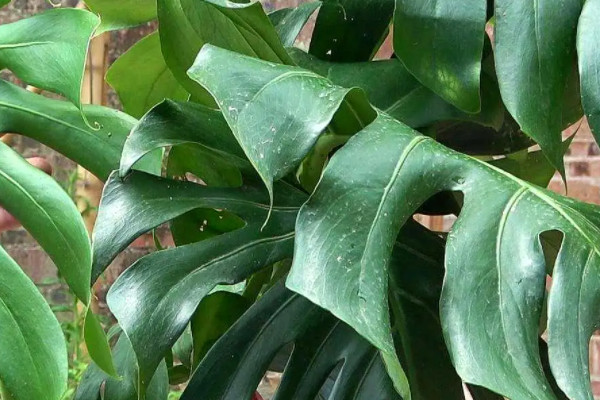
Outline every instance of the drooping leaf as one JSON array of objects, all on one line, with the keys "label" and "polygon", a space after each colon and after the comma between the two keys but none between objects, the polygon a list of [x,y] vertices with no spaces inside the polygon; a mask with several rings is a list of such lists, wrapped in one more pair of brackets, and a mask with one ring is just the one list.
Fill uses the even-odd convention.
[{"label": "drooping leaf", "polygon": [[[90,123],[99,126],[99,129],[91,128],[83,121],[79,112],[68,102],[50,99],[30,92],[5,81],[0,81],[0,109],[2,113],[0,120],[0,133],[18,133],[36,140],[54,149],[79,164],[102,180],[106,180],[112,170],[118,169],[121,151],[127,135],[137,121],[126,114],[102,106],[86,105],[83,109]],[[147,168],[139,167],[150,172],[159,161],[154,154],[149,156]]]},{"label": "drooping leaf", "polygon": [[178,81],[198,102],[209,105],[215,104],[207,91],[187,76],[187,71],[192,65],[199,51],[207,42],[243,54],[278,63],[292,63],[275,31],[258,0],[243,3],[224,0],[158,0],[158,14],[162,52],[169,67]]},{"label": "drooping leaf", "polygon": [[[247,165],[246,157],[224,119],[219,111],[194,103],[180,103],[169,100],[165,100],[146,114],[132,130],[123,148],[120,169],[120,175],[125,176],[136,162],[149,153],[159,148],[188,143],[194,143],[200,145],[206,153],[222,157],[238,166]],[[186,160],[191,163],[194,160]]]},{"label": "drooping leaf", "polygon": [[102,326],[90,308],[88,308],[85,318],[84,325],[84,337],[87,349],[90,356],[101,370],[114,377],[118,377],[111,354],[110,347],[106,335]]},{"label": "drooping leaf", "polygon": [[156,18],[156,0],[84,0],[90,10],[100,16],[101,23],[96,33],[98,34],[107,31],[132,27],[152,20]]},{"label": "drooping leaf", "polygon": [[[9,255],[0,246],[0,380],[5,394],[9,395],[11,400],[24,400],[37,399],[60,400],[67,387],[68,363],[65,343],[61,328],[48,305],[36,287]],[[0,199],[6,194],[3,188]],[[0,160],[5,159],[3,154]]]},{"label": "drooping leaf", "polygon": [[0,7],[2,7],[10,3],[11,0],[1,0],[0,3]]},{"label": "drooping leaf", "polygon": [[[247,222],[243,228],[208,240],[153,253],[140,259],[118,278],[107,295],[107,303],[130,340],[135,351],[140,371],[140,387],[147,385],[159,362],[182,333],[200,302],[217,284],[235,284],[265,266],[290,256],[293,249],[295,217],[299,206],[289,206],[301,203],[306,197],[293,193],[272,208],[271,224],[261,231],[261,225],[269,210],[267,192],[258,188],[246,187],[231,189],[210,188],[189,182],[172,181],[134,172],[123,181],[116,177],[108,182],[99,211],[99,222],[96,226],[96,244],[101,243],[103,249],[107,245],[119,249],[145,230],[193,208],[214,207],[236,213]],[[124,231],[114,238],[115,232],[120,229]],[[126,210],[126,216],[118,211]]]},{"label": "drooping leaf", "polygon": [[[559,386],[569,398],[591,398],[586,354],[588,340],[597,323],[599,283],[594,270],[598,267],[597,246],[600,235],[598,207],[563,197],[521,180],[485,162],[453,151],[380,112],[376,120],[352,137],[331,159],[315,191],[301,210],[297,221],[294,263],[287,281],[288,287],[328,310],[351,326],[381,350],[392,377],[400,389],[399,373],[389,320],[387,271],[393,244],[400,227],[428,199],[441,192],[458,191],[464,193],[464,206],[448,237],[445,260],[447,270],[441,301],[441,315],[445,338],[454,364],[463,380],[486,387],[509,398],[556,399],[542,369],[538,348],[538,328],[545,291],[546,263],[539,237],[543,232],[560,231],[565,236],[553,269],[553,283],[548,302],[549,362]],[[311,130],[301,131],[306,115],[267,98],[245,118],[251,119],[276,113],[292,116],[293,136],[304,136]],[[300,79],[295,85],[285,81],[274,81],[268,89],[280,97],[291,96],[307,84]],[[252,80],[262,73],[260,66],[254,62],[246,68],[241,56],[236,59],[238,70],[252,71]],[[273,66],[262,62],[265,79],[273,74]],[[272,146],[287,146],[288,142],[264,143],[265,153]],[[230,91],[227,100],[235,104],[237,97],[238,91]],[[315,97],[324,84],[312,84]]]},{"label": "drooping leaf", "polygon": [[304,3],[294,8],[285,8],[277,10],[269,14],[269,18],[275,27],[275,29],[285,47],[292,47],[300,32],[311,16],[321,5],[321,1],[311,1],[313,2]]},{"label": "drooping leaf", "polygon": [[597,50],[596,43],[600,33],[600,29],[597,22],[597,16],[600,11],[600,1],[596,0],[587,0],[583,8],[579,21],[577,33],[577,48],[579,71],[581,79],[581,94],[583,106],[592,132],[598,142],[600,139],[600,88],[597,83],[600,79],[600,54]]},{"label": "drooping leaf", "polygon": [[372,399],[377,398],[394,399],[399,398],[387,377],[378,352],[348,326],[302,297],[291,292],[280,282],[262,297],[212,348],[197,368],[181,399],[216,398],[239,399],[250,398],[271,362],[281,348],[290,343],[295,343],[274,400],[295,399],[315,399],[323,383],[339,363],[343,364],[336,381],[331,399]]},{"label": "drooping leaf", "polygon": [[450,0],[422,1],[396,0],[396,10],[394,16],[394,50],[405,66],[421,83],[458,108],[470,113],[477,113],[481,110],[480,85],[481,61],[484,44],[487,5],[484,0],[468,0],[457,2]]},{"label": "drooping leaf", "polygon": [[[231,80],[223,71],[231,64],[231,57],[236,54],[207,44],[201,51],[189,73],[190,77],[207,88],[218,101],[219,106],[234,135],[250,161],[259,173],[271,196],[273,195],[273,182],[289,174],[309,152],[338,109],[343,104],[350,107],[356,115],[358,109],[369,117],[358,120],[367,124],[372,110],[357,90],[336,87],[316,74],[299,68],[269,63],[270,72],[265,74],[264,62],[253,58],[240,56],[245,65],[244,79]],[[294,110],[294,112],[261,114],[257,120],[256,110],[266,106],[265,101],[276,101],[280,110]],[[281,91],[281,87],[294,87],[297,91],[294,96],[281,95],[288,91]],[[301,136],[291,135],[297,128],[305,133]],[[226,95],[232,91],[237,92],[236,96]],[[305,118],[294,118],[299,113]],[[254,66],[256,73],[250,72]],[[276,93],[272,88],[278,88]]]},{"label": "drooping leaf", "polygon": [[116,60],[107,71],[106,80],[116,91],[123,105],[124,111],[136,118],[140,118],[155,105],[167,98],[175,100],[186,100],[189,95],[179,84],[165,63],[161,50],[159,34],[155,32],[142,39]]},{"label": "drooping leaf", "polygon": [[[92,282],[94,282],[116,256],[139,236],[174,218],[197,208],[228,208],[223,205],[224,199],[229,199],[231,208],[237,203],[241,210],[259,206],[262,202],[264,194],[262,190],[254,185],[228,189],[206,187],[192,183],[159,178],[154,179],[152,176],[134,171],[122,180],[114,173],[105,186],[93,234],[93,255]],[[286,185],[280,191],[277,203],[284,207],[295,209],[302,203],[304,195]],[[236,207],[232,212],[238,212]],[[238,198],[237,202],[231,199]]]},{"label": "drooping leaf", "polygon": [[99,21],[97,17],[88,11],[70,8],[50,10],[22,20],[0,26],[0,67],[9,69],[22,80],[31,85],[63,95],[80,109],[81,101],[80,94],[88,46],[90,38]]},{"label": "drooping leaf", "polygon": [[404,66],[400,60],[394,59],[370,62],[348,63],[337,63],[322,61],[297,49],[292,49],[290,54],[296,63],[302,67],[309,69],[329,79],[338,86],[351,87],[357,86],[365,91],[371,103],[402,122],[414,128],[424,127],[438,121],[451,120],[459,120],[472,121],[489,127],[500,128],[503,118],[504,110],[497,85],[491,78],[484,74],[482,81],[482,97],[481,112],[477,114],[469,114],[461,111],[418,82]]},{"label": "drooping leaf", "polygon": [[[103,394],[104,393],[103,399],[109,400],[138,400],[137,381],[137,371],[135,355],[126,335],[121,334],[113,350],[113,354],[119,379],[107,375],[95,364],[91,363],[85,372],[79,385],[75,396],[75,400],[96,400],[100,399],[101,388],[104,384]],[[166,400],[169,393],[167,367],[163,360],[152,378],[149,388],[145,392],[145,400]]]},{"label": "drooping leaf", "polygon": [[0,142],[0,205],[13,215],[37,241],[48,254],[75,295],[85,304],[90,303],[91,246],[86,228],[74,203],[68,195],[52,177],[34,167],[8,146]]},{"label": "drooping leaf", "polygon": [[250,304],[243,296],[234,293],[219,291],[206,297],[201,301],[192,318],[191,323],[191,329],[193,340],[193,364],[194,370],[214,344],[242,315],[246,311]]},{"label": "drooping leaf", "polygon": [[556,169],[564,176],[564,169],[561,146],[562,114],[566,83],[571,71],[578,17],[582,8],[582,1],[547,0],[534,2],[515,2],[507,0],[495,0],[495,61],[502,97],[508,110],[519,124],[524,132],[533,138],[540,146]]},{"label": "drooping leaf", "polygon": [[369,61],[375,54],[387,34],[394,9],[394,0],[324,0],[317,18],[310,46],[310,53],[323,60],[338,62],[352,62]]}]

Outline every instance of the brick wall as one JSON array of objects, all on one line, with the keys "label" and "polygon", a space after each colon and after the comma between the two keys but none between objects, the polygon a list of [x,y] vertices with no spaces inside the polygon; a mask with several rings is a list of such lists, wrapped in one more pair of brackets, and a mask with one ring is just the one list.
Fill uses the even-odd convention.
[{"label": "brick wall", "polygon": [[[567,172],[569,190],[568,195],[585,201],[600,204],[600,150],[593,139],[585,121],[580,127],[566,158]],[[55,268],[47,256],[24,230],[20,229],[14,231],[1,233],[0,242],[40,287],[51,302],[62,303],[68,300],[60,285],[53,283],[47,285],[43,283],[55,281],[57,277]],[[38,155],[46,157],[53,165],[55,178],[66,185],[76,166],[53,151],[26,138],[17,137],[14,143],[15,148],[26,156]],[[13,0],[10,5],[0,10],[0,23],[12,22],[52,7],[47,0]],[[128,249],[118,256],[109,269],[106,282],[111,282],[125,268],[135,260],[153,249],[151,238],[145,237],[137,241]],[[155,29],[155,24],[149,24],[140,28],[112,33],[109,48],[109,60],[113,61],[139,39]],[[596,394],[600,397],[600,337],[593,337],[590,346],[590,355],[592,379]],[[265,7],[270,11],[276,8],[295,6],[304,0],[264,0]],[[559,178],[555,177],[550,184],[550,188],[564,194],[564,186]],[[119,107],[118,100],[113,92],[109,92],[109,103],[114,107]],[[62,0],[64,6],[74,6],[78,0]],[[2,72],[2,77],[18,83],[9,73]],[[382,54],[389,55],[391,51],[388,41]],[[100,308],[105,308],[104,298],[99,298]],[[306,33],[301,36],[301,41],[305,41],[309,37]]]}]

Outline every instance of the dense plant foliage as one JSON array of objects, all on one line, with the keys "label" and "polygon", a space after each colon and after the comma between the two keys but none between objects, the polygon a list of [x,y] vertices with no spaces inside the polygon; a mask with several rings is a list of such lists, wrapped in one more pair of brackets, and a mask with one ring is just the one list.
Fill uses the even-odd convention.
[{"label": "dense plant foliage", "polygon": [[[599,322],[600,208],[564,197],[544,189],[556,170],[564,177],[563,155],[571,140],[562,141],[562,131],[586,116],[595,135],[600,131],[600,54],[596,48],[600,0],[540,0],[536,2],[500,0],[325,0],[267,14],[259,2],[215,0],[86,0],[90,11],[60,8],[0,27],[0,62],[24,82],[64,96],[64,101],[36,95],[5,81],[0,82],[0,129],[34,138],[68,156],[106,182],[91,243],[74,204],[58,185],[0,142],[0,204],[16,216],[46,250],[80,301],[88,308],[91,287],[117,255],[140,236],[168,222],[175,245],[141,257],[120,276],[108,293],[107,304],[119,323],[107,338],[93,313],[87,312],[84,335],[93,361],[75,395],[75,400],[167,399],[170,384],[184,384],[182,399],[251,399],[266,370],[283,372],[275,399],[464,399],[463,381],[474,399],[593,399],[589,384],[588,341]],[[34,286],[5,252],[0,250],[0,379],[3,400],[60,399],[66,391],[67,359],[59,324]],[[106,77],[121,99],[125,113],[98,106],[82,106],[79,94],[88,43],[94,33],[134,26],[157,18],[159,29],[136,44],[112,65]],[[415,213],[458,216],[449,234],[433,232],[413,221]],[[293,47],[305,24],[317,13],[308,50]],[[382,60],[381,46],[392,34],[394,55]]]}]

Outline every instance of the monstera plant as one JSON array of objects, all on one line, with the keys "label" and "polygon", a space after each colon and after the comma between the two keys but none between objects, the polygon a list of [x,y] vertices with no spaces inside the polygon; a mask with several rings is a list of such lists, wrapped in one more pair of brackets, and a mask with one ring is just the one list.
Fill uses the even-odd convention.
[{"label": "monstera plant", "polygon": [[[90,304],[90,288],[117,255],[139,236],[166,226],[175,244],[163,245],[156,234],[156,251],[137,260],[112,284],[106,303],[118,322],[107,341],[102,325],[88,312],[85,337],[93,360],[75,396],[76,400],[167,400],[170,383],[184,389],[180,399],[251,399],[267,370],[282,373],[274,399],[503,399],[593,399],[589,382],[588,341],[600,322],[600,208],[545,190],[556,170],[566,180],[563,157],[570,143],[561,132],[586,117],[594,133],[600,133],[600,54],[598,50],[600,0],[540,0],[536,2],[501,0],[323,0],[267,13],[260,2],[235,0],[87,0],[90,11],[58,9],[0,27],[0,62],[26,83],[65,96],[65,101],[46,98],[0,81],[1,130],[29,136],[65,154],[106,182],[91,244],[73,204],[50,178],[33,168],[6,146],[0,147],[0,204],[14,214],[46,249],[82,303]],[[0,375],[3,400],[61,399],[66,383],[64,342],[48,306],[13,261],[2,251]],[[110,67],[106,79],[120,97],[124,112],[80,105],[79,89],[88,41],[94,33],[131,27],[157,19],[158,30],[135,44]],[[435,232],[414,221],[416,213],[458,217],[449,232]],[[296,39],[304,29],[311,45]]]}]

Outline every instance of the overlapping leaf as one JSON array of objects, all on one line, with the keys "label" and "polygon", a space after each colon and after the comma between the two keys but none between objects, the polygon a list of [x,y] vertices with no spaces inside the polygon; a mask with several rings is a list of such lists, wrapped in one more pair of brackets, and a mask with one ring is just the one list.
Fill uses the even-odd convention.
[{"label": "overlapping leaf", "polygon": [[[0,133],[18,133],[32,138],[54,149],[83,166],[102,180],[106,180],[111,171],[118,168],[123,145],[128,134],[136,122],[136,120],[121,112],[104,107],[90,105],[83,108],[88,120],[99,128],[91,128],[83,121],[79,112],[68,102],[50,99],[30,92],[4,81],[0,81],[0,109],[2,113],[0,120]],[[156,170],[157,157],[150,154],[148,164],[141,168],[149,171]]]},{"label": "overlapping leaf", "polygon": [[[448,240],[446,248],[446,278],[441,301],[441,312],[445,338],[455,366],[464,380],[489,388],[510,398],[555,399],[542,369],[538,348],[538,329],[545,289],[546,265],[539,237],[543,232],[560,231],[565,236],[553,270],[554,280],[548,303],[549,360],[559,386],[571,398],[591,398],[587,368],[587,342],[597,323],[599,284],[594,271],[598,266],[598,209],[560,196],[520,180],[488,164],[453,151],[414,131],[383,113],[379,113],[376,120],[354,136],[331,160],[316,190],[302,209],[298,219],[294,265],[287,282],[289,287],[318,304],[349,324],[382,351],[397,385],[401,389],[390,325],[388,305],[388,264],[396,236],[402,225],[424,201],[441,191],[461,191],[464,195],[464,206]],[[327,84],[309,84],[301,78],[295,81],[278,80],[271,64],[263,63],[264,80],[270,81],[269,91],[260,91],[265,98],[244,111],[248,120],[276,113],[291,116],[289,137],[308,135],[314,127],[301,131],[308,121],[332,114],[325,109],[309,116],[264,94],[273,92],[278,98],[297,97],[299,88],[314,90],[313,97]],[[256,81],[261,73],[260,63],[242,56],[227,55],[230,60],[235,58],[236,90],[242,80]],[[222,65],[217,49],[209,48],[198,57],[205,69]],[[247,97],[230,96],[216,99],[235,105]],[[272,146],[295,147],[293,140],[279,140]],[[269,151],[270,142],[263,142],[264,152]],[[315,78],[308,74],[307,82]]]},{"label": "overlapping leaf", "polygon": [[587,0],[585,4],[579,20],[577,35],[577,50],[579,66],[579,71],[581,78],[581,94],[584,110],[592,131],[598,142],[600,139],[600,89],[598,82],[600,79],[600,54],[597,48],[597,39],[600,34],[599,24],[597,22],[597,17],[600,10],[600,1],[596,0]]},{"label": "overlapping leaf", "polygon": [[481,0],[465,0],[458,3],[452,0],[422,1],[396,0],[396,9],[394,17],[394,50],[405,66],[423,84],[449,102],[465,112],[476,113],[481,110],[480,91],[481,58],[484,45],[484,33],[486,21],[486,2]]},{"label": "overlapping leaf", "polygon": [[165,63],[161,51],[159,33],[155,32],[142,39],[116,60],[107,71],[106,80],[116,91],[123,105],[123,110],[136,118],[141,118],[149,109],[166,98],[177,100],[186,100],[189,95],[179,84]]},{"label": "overlapping leaf", "polygon": [[501,94],[507,108],[526,134],[530,135],[540,146],[554,166],[564,175],[564,168],[560,143],[562,126],[563,103],[575,53],[575,39],[578,19],[583,5],[582,1],[547,0],[534,2],[516,2],[508,0],[495,0],[495,60]]},{"label": "overlapping leaf", "polygon": [[131,341],[137,358],[140,374],[140,387],[147,385],[160,361],[184,330],[200,301],[218,284],[231,284],[241,281],[263,267],[290,256],[293,248],[294,224],[298,208],[305,197],[292,189],[280,190],[272,215],[272,222],[267,229],[261,230],[261,225],[269,209],[265,190],[250,186],[232,189],[209,188],[189,182],[174,181],[134,172],[121,181],[116,175],[109,181],[105,189],[95,230],[95,271],[100,271],[118,252],[139,235],[166,221],[196,208],[211,208],[226,209],[239,215],[247,223],[243,228],[208,240],[154,253],[139,260],[116,280],[108,295],[108,305]]},{"label": "overlapping leaf", "polygon": [[[260,175],[272,197],[273,182],[290,173],[311,149],[340,106],[344,105],[356,115],[367,115],[356,119],[363,125],[373,117],[371,108],[356,90],[337,87],[314,73],[295,67],[271,64],[270,72],[265,73],[264,62],[256,59],[244,58],[249,68],[257,68],[254,78],[250,78],[251,74],[244,73],[244,79],[224,79],[223,71],[231,63],[230,59],[235,53],[220,49],[207,44],[199,54],[188,75],[201,84],[216,98],[224,117],[245,153]],[[257,114],[257,110],[266,107],[265,101],[274,102],[282,113]],[[297,90],[295,97],[283,95],[280,88],[286,86]],[[295,130],[303,131],[303,135],[292,135]],[[296,118],[297,114],[303,114],[305,118]],[[238,95],[230,96],[231,91],[235,91]],[[345,121],[350,124],[354,121]]]},{"label": "overlapping leaf", "polygon": [[233,2],[225,0],[158,0],[158,17],[161,28],[160,30],[161,48],[167,64],[180,84],[199,102],[210,105],[213,101],[206,91],[186,75],[201,47],[209,43],[251,56],[274,62],[292,63],[273,27],[259,2],[255,0],[248,2]]},{"label": "overlapping leaf", "polygon": [[293,399],[313,399],[318,395],[323,384],[338,364],[343,364],[335,381],[335,388],[329,399],[371,399],[376,398],[395,399],[399,398],[390,382],[378,352],[349,327],[306,299],[286,289],[282,281],[261,298],[212,348],[198,367],[183,395],[182,400],[204,398],[239,399],[250,398],[276,354],[285,346],[293,343],[294,347],[274,399],[278,400]]},{"label": "overlapping leaf", "polygon": [[[497,85],[490,76],[483,75],[482,88],[481,111],[476,114],[465,113],[449,103],[420,83],[413,76],[404,66],[400,60],[394,59],[369,62],[345,63],[336,63],[319,60],[297,49],[292,49],[290,54],[296,63],[300,66],[311,70],[329,79],[338,86],[349,87],[358,86],[366,92],[371,103],[402,122],[414,128],[418,128],[430,125],[435,122],[447,120],[460,120],[476,122],[482,125],[498,129],[502,123],[504,111]],[[477,83],[477,92],[479,97],[479,77]]]},{"label": "overlapping leaf", "polygon": [[98,14],[101,19],[101,23],[98,29],[98,33],[111,30],[126,28],[142,24],[156,18],[156,0],[84,0],[91,11]]},{"label": "overlapping leaf", "polygon": [[99,21],[95,15],[87,11],[69,8],[51,10],[13,23],[0,26],[0,67],[9,69],[22,80],[31,85],[63,95],[81,109],[81,85],[83,78],[85,63],[89,41]]}]

